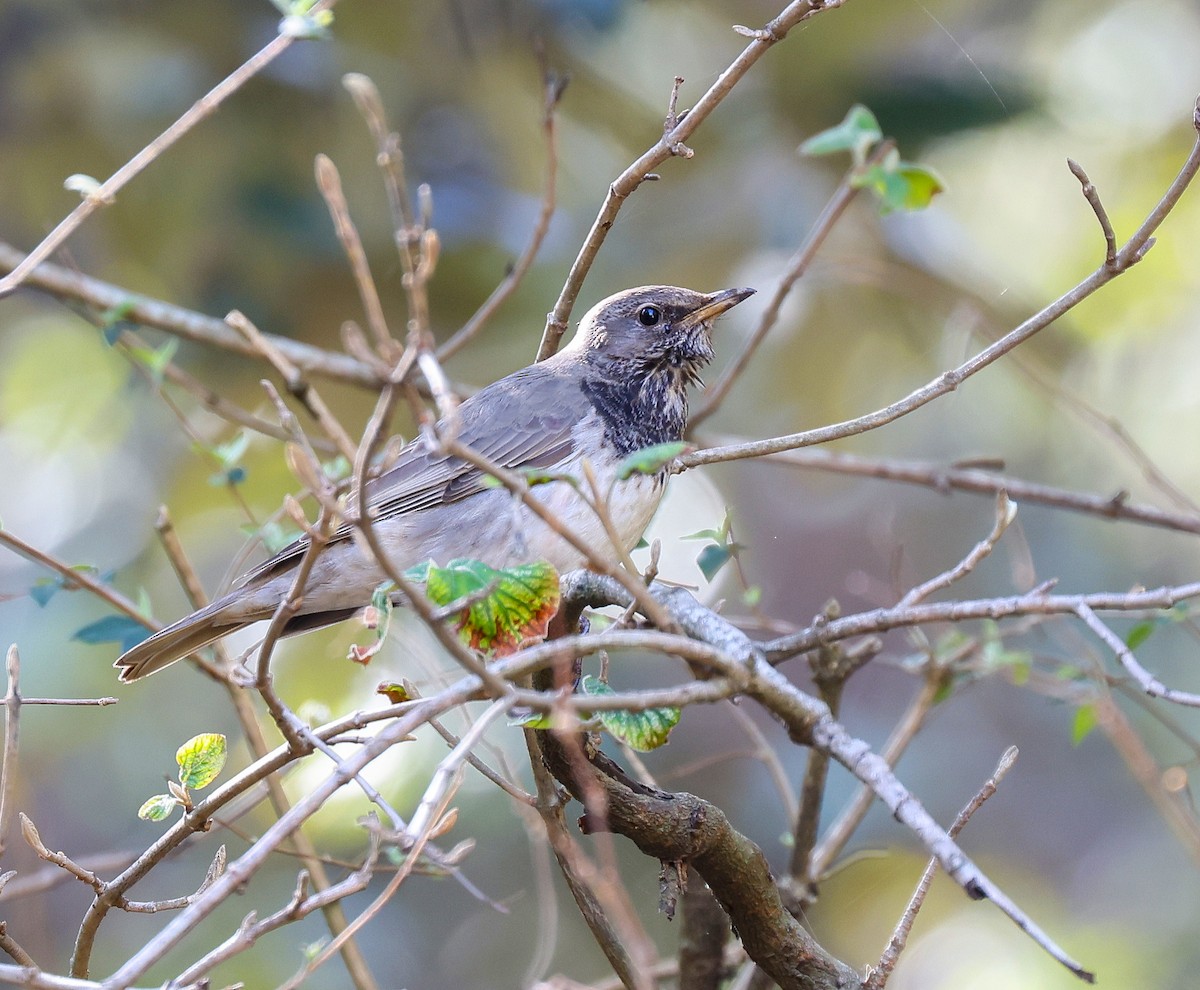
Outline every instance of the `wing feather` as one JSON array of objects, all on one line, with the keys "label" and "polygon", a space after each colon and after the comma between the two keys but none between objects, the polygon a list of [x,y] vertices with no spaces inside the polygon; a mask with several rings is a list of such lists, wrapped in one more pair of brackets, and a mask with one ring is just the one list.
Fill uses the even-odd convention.
[{"label": "wing feather", "polygon": [[[458,410],[460,441],[505,468],[551,468],[572,454],[574,428],[592,408],[575,375],[565,373],[561,362],[553,360],[524,368],[490,385],[462,403]],[[393,466],[367,484],[368,501],[378,520],[460,500],[487,488],[486,475],[468,462],[431,451],[419,436],[403,448]],[[238,581],[243,585],[277,573],[299,559],[309,542],[302,538],[289,545]],[[344,525],[331,536],[332,542],[348,538],[352,528]]]}]

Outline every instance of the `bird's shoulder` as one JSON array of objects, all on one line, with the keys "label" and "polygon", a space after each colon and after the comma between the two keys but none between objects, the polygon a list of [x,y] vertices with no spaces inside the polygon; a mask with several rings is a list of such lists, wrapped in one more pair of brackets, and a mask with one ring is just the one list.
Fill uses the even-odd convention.
[{"label": "bird's shoulder", "polygon": [[[441,420],[438,429],[455,431],[456,440],[505,468],[550,467],[568,455],[575,425],[588,414],[590,404],[572,362],[551,360],[520,369],[482,389],[458,406],[453,421]],[[419,436],[403,448],[394,465],[371,483],[367,498],[383,512],[395,507],[402,510],[420,493],[447,501],[470,493],[467,487],[482,486],[482,473],[470,463],[435,449]]]}]

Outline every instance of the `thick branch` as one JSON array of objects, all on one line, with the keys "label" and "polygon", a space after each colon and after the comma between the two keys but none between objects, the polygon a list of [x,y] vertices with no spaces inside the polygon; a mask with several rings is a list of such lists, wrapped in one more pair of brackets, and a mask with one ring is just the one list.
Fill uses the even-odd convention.
[{"label": "thick branch", "polygon": [[600,788],[606,797],[606,827],[632,839],[643,853],[665,862],[682,861],[695,868],[724,908],[748,953],[785,990],[816,990],[861,986],[852,969],[827,954],[786,910],[762,850],[733,828],[720,808],[692,794],[663,792],[639,786],[617,775],[601,753],[589,753],[588,780],[581,779],[576,766],[552,732],[540,733],[543,756],[552,773],[581,802],[590,786]]}]

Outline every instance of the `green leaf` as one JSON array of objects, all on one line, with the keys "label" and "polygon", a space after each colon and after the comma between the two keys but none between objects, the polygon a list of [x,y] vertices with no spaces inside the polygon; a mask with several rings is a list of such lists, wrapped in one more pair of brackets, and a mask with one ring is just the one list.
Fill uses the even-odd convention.
[{"label": "green leaf", "polygon": [[[63,574],[39,578],[29,590],[29,595],[39,606],[44,607],[58,591],[66,588],[71,583]],[[94,565],[86,564],[76,564],[71,566],[71,570],[91,577],[95,577],[106,584],[111,582],[115,572],[110,571],[102,574]],[[72,584],[73,589],[79,586]]]},{"label": "green leaf", "polygon": [[760,604],[762,596],[762,588],[758,585],[751,585],[744,590],[743,597],[743,601],[746,606],[750,608],[755,608]]},{"label": "green leaf", "polygon": [[179,766],[179,781],[186,789],[201,789],[207,786],[217,777],[223,768],[227,757],[227,738],[221,733],[203,733],[193,737],[181,746],[176,753],[176,760]]},{"label": "green leaf", "polygon": [[657,473],[677,457],[689,449],[689,444],[680,441],[657,444],[635,451],[624,458],[619,465],[617,471],[617,480],[626,480],[634,474],[652,475]]},{"label": "green leaf", "polygon": [[956,688],[954,678],[946,678],[938,687],[935,693],[932,703],[936,705],[943,703],[952,696]]},{"label": "green leaf", "polygon": [[286,37],[301,40],[323,40],[329,36],[328,27],[333,23],[333,11],[325,10],[310,14],[306,12],[312,3],[301,1],[291,4],[292,12],[281,21],[278,29],[280,34]]},{"label": "green leaf", "polygon": [[1077,708],[1073,720],[1071,734],[1072,745],[1078,746],[1095,727],[1098,723],[1098,715],[1094,704],[1086,704]]},{"label": "green leaf", "polygon": [[379,611],[381,615],[385,613],[390,616],[392,608],[392,604],[390,596],[396,589],[394,582],[387,580],[376,587],[372,592],[371,605]]},{"label": "green leaf", "polygon": [[249,447],[250,435],[243,429],[227,442],[208,448],[202,448],[220,464],[222,470],[208,478],[209,484],[216,486],[239,484],[246,479],[247,471],[239,463]]},{"label": "green leaf", "polygon": [[351,477],[352,466],[349,460],[343,455],[339,455],[321,464],[322,471],[327,478],[335,483]]},{"label": "green leaf", "polygon": [[893,151],[880,163],[871,166],[853,177],[851,184],[858,188],[866,188],[873,192],[877,199],[880,213],[885,215],[898,210],[915,211],[927,207],[934,196],[945,189],[944,181],[933,170],[921,165],[901,161],[897,153]]},{"label": "green leaf", "polygon": [[43,577],[37,580],[30,588],[28,594],[40,607],[45,607],[51,599],[63,586],[60,578]]},{"label": "green leaf", "polygon": [[138,810],[137,815],[140,819],[157,822],[166,819],[178,805],[175,798],[167,794],[159,794],[148,799]]},{"label": "green leaf", "polygon": [[704,547],[696,559],[697,564],[707,581],[711,582],[724,565],[733,557],[730,547],[714,543]]},{"label": "green leaf", "polygon": [[373,592],[370,606],[363,611],[362,616],[363,625],[373,632],[373,640],[367,647],[356,643],[350,645],[348,659],[365,666],[380,650],[386,638],[392,618],[394,607],[390,596],[396,589],[393,581],[389,580],[377,586]]},{"label": "green leaf", "polygon": [[250,437],[248,431],[241,430],[230,440],[212,447],[210,452],[224,468],[228,469],[239,463],[249,447]]},{"label": "green leaf", "polygon": [[120,644],[122,652],[126,651],[151,636],[151,631],[139,622],[125,615],[110,615],[89,624],[76,631],[71,638],[89,644],[97,644],[114,642]]},{"label": "green leaf", "polygon": [[1131,650],[1136,649],[1152,635],[1156,628],[1156,623],[1146,620],[1136,624],[1130,629],[1125,638],[1125,645]]},{"label": "green leaf", "polygon": [[882,138],[882,132],[873,113],[860,103],[850,108],[846,116],[839,125],[818,133],[804,142],[799,149],[802,154],[816,156],[850,151],[857,163],[863,162],[870,148]]},{"label": "green leaf", "polygon": [[527,643],[544,638],[549,621],[557,611],[559,602],[559,584],[557,571],[547,562],[538,562],[497,570],[475,560],[457,559],[442,568],[430,563],[426,568],[426,595],[440,607],[470,596],[478,596],[459,613],[457,629],[463,642],[489,656],[502,657],[514,652]]},{"label": "green leaf", "polygon": [[910,211],[920,210],[929,206],[934,196],[946,189],[944,181],[937,172],[930,168],[919,164],[903,162],[899,165],[898,173],[905,185],[904,195],[894,208]]},{"label": "green leaf", "polygon": [[429,560],[409,567],[401,575],[407,580],[414,583],[424,584],[426,582],[429,569],[436,566],[435,561]]},{"label": "green leaf", "polygon": [[[681,718],[681,710],[673,707],[663,707],[634,712],[623,710],[602,710],[594,713],[609,734],[638,751],[648,751],[663,746],[668,740],[668,735]],[[585,675],[580,683],[583,695],[595,697],[611,696],[615,693],[609,686],[591,675]]]},{"label": "green leaf", "polygon": [[529,711],[515,716],[507,721],[508,727],[524,728],[546,730],[553,728],[553,717],[549,711],[541,710],[537,711]]},{"label": "green leaf", "polygon": [[148,370],[155,383],[161,385],[167,367],[172,360],[178,348],[180,342],[178,338],[171,338],[159,348],[155,349],[140,347],[129,347],[129,353],[132,358]]},{"label": "green leaf", "polygon": [[119,302],[99,315],[102,335],[107,345],[111,347],[115,344],[124,330],[131,329],[133,325],[128,318],[135,308],[136,304],[132,297]]},{"label": "green leaf", "polygon": [[409,693],[407,688],[403,684],[396,682],[381,682],[376,689],[376,693],[385,697],[393,704],[399,704],[409,700]]},{"label": "green leaf", "polygon": [[1033,656],[1029,651],[1020,649],[1009,649],[1004,643],[998,623],[993,620],[985,620],[982,624],[982,635],[981,658],[988,667],[995,669],[1007,668],[1012,671],[1014,683],[1022,683],[1021,678],[1027,678],[1033,663]]}]

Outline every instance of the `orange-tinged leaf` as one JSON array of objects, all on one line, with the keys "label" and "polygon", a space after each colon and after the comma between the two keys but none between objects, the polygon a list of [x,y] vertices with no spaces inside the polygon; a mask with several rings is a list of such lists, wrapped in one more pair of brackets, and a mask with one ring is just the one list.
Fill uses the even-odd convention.
[{"label": "orange-tinged leaf", "polygon": [[477,560],[452,560],[445,568],[429,565],[426,577],[426,594],[436,604],[443,606],[465,599],[466,603],[458,616],[457,629],[464,642],[488,656],[501,657],[511,654],[527,644],[544,638],[550,620],[558,609],[560,591],[557,572],[548,562],[537,562],[496,570]]}]

